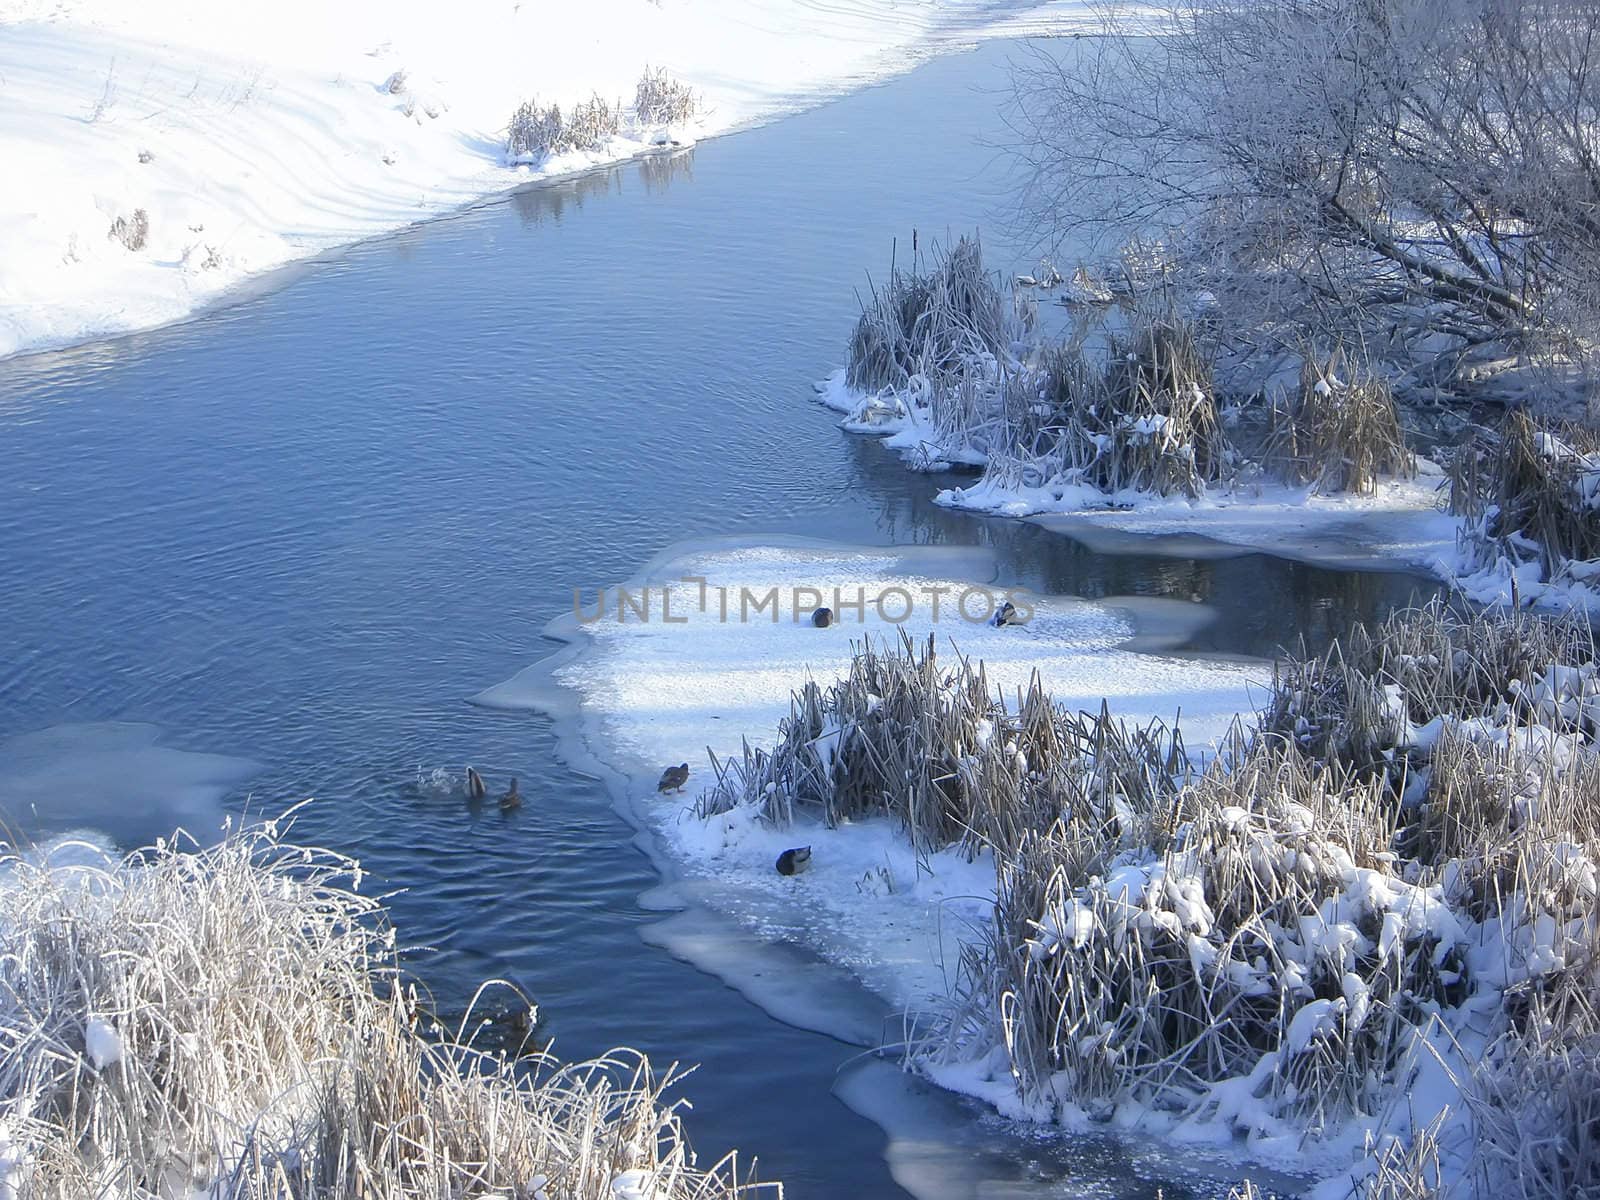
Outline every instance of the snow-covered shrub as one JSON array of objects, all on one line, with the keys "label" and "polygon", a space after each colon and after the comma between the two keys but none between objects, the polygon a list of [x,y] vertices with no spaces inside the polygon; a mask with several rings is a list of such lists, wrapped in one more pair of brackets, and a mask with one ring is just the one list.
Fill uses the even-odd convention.
[{"label": "snow-covered shrub", "polygon": [[674,78],[663,68],[646,68],[636,87],[634,108],[637,120],[644,125],[681,126],[693,118],[699,107],[699,100],[692,88]]},{"label": "snow-covered shrub", "polygon": [[297,1196],[344,1200],[373,1196],[540,1195],[611,1198],[619,1179],[642,1179],[650,1195],[673,1198],[746,1196],[727,1165],[696,1171],[675,1115],[659,1098],[664,1079],[631,1051],[570,1067],[536,1052],[515,1063],[429,1024],[400,971],[394,937],[377,903],[356,892],[361,869],[348,858],[288,844],[270,826],[230,836],[214,849],[188,851],[167,844],[100,867],[51,867],[8,853],[0,863],[0,1079],[6,1181],[25,1178],[19,1193],[44,1200],[116,1195],[145,1200],[196,1193],[228,1200]]},{"label": "snow-covered shrub", "polygon": [[136,208],[130,217],[117,216],[108,230],[108,237],[121,243],[127,250],[137,252],[144,248],[148,239],[150,224],[148,214],[143,208]]},{"label": "snow-covered shrub", "polygon": [[1543,426],[1521,408],[1508,413],[1497,438],[1460,447],[1451,465],[1451,511],[1468,518],[1459,542],[1467,569],[1487,569],[1504,562],[1514,568],[1535,563],[1544,582],[1566,578],[1587,580],[1600,572],[1600,432],[1580,426]]},{"label": "snow-covered shrub", "polygon": [[1390,387],[1383,380],[1349,362],[1341,346],[1323,360],[1305,356],[1298,393],[1283,405],[1273,404],[1263,459],[1267,467],[1290,483],[1325,493],[1346,492],[1369,494],[1382,477],[1411,477],[1415,472],[1415,458],[1408,448]]}]

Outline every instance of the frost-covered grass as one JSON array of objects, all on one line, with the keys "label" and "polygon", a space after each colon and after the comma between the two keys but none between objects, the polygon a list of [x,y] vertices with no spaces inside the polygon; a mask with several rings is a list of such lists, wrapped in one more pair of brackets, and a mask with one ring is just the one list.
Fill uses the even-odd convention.
[{"label": "frost-covered grass", "polygon": [[690,86],[675,78],[663,68],[646,67],[635,89],[634,111],[637,120],[643,124],[670,127],[683,125],[693,118],[702,106],[698,95]]},{"label": "frost-covered grass", "polygon": [[1339,1168],[1325,1195],[1565,1197],[1592,1194],[1600,1165],[1591,1130],[1600,1014],[1600,668],[1587,624],[1529,614],[1464,613],[1440,604],[1401,614],[1323,655],[1284,662],[1256,727],[1239,726],[1203,761],[1188,758],[1176,729],[1127,729],[1112,713],[1072,714],[1057,707],[1037,681],[1009,702],[991,690],[981,662],[936,660],[931,646],[863,647],[839,684],[799,690],[773,747],[721,765],[701,813],[749,812],[777,827],[817,818],[843,826],[875,813],[892,815],[925,854],[953,847],[992,854],[996,875],[991,927],[971,943],[938,1030],[913,1048],[910,1061],[940,1081],[1041,1119],[1130,1123],[1198,1137],[1242,1137],[1256,1154],[1291,1156],[1326,1169],[1367,1147],[1354,1179]]},{"label": "frost-covered grass", "polygon": [[1482,599],[1567,601],[1597,607],[1591,585],[1600,574],[1600,431],[1576,425],[1544,426],[1520,408],[1508,413],[1497,435],[1476,440],[1459,448],[1451,464],[1451,509],[1463,518],[1456,569],[1469,593]]},{"label": "frost-covered grass", "polygon": [[535,101],[524,101],[514,112],[508,123],[506,151],[509,159],[550,156],[577,151],[599,151],[622,130],[621,105],[609,103],[596,92],[564,113],[558,104],[540,105]]},{"label": "frost-covered grass", "polygon": [[513,1060],[475,1045],[466,1032],[434,1029],[398,966],[394,936],[377,901],[360,893],[360,866],[341,855],[290,844],[271,825],[236,833],[209,850],[162,843],[119,862],[66,866],[8,853],[0,866],[0,1195],[39,1197],[291,1197],[451,1196],[712,1198],[752,1194],[731,1158],[707,1171],[695,1167],[673,1107],[660,1098],[677,1072],[658,1073],[631,1050],[572,1065],[538,1052]]}]

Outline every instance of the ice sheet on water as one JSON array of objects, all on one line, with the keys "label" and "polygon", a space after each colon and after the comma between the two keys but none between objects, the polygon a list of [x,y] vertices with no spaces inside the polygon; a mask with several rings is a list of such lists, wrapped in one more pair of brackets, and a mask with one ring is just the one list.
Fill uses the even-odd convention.
[{"label": "ice sheet on water", "polygon": [[0,819],[9,835],[34,841],[73,830],[92,830],[124,846],[138,845],[183,827],[198,837],[218,832],[223,819],[222,796],[257,772],[258,765],[244,758],[181,750],[159,744],[162,732],[152,725],[127,723],[62,724],[0,741]]}]

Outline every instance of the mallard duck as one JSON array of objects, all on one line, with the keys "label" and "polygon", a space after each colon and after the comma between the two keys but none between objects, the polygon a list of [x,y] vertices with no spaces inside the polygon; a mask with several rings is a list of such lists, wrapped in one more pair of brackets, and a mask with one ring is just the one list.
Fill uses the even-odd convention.
[{"label": "mallard duck", "polygon": [[787,849],[780,854],[776,861],[776,869],[780,875],[789,876],[797,875],[808,868],[811,857],[811,850],[809,846]]},{"label": "mallard duck", "polygon": [[811,623],[817,628],[828,628],[833,622],[834,616],[830,608],[824,607],[819,607],[811,614]]},{"label": "mallard duck", "polygon": [[466,770],[466,791],[469,800],[481,800],[485,798],[487,791],[485,783],[482,777],[473,767],[469,766]]},{"label": "mallard duck", "polygon": [[1018,625],[1022,623],[1018,617],[1016,608],[1011,602],[1005,601],[999,607],[992,620],[992,624],[996,627],[1004,627],[1010,625]]},{"label": "mallard duck", "polygon": [[658,792],[681,791],[686,783],[690,773],[688,764],[686,762],[677,766],[668,767],[663,773],[658,784]]},{"label": "mallard duck", "polygon": [[511,777],[507,791],[499,797],[499,807],[502,812],[508,812],[518,808],[522,805],[523,799],[519,791],[517,778]]}]

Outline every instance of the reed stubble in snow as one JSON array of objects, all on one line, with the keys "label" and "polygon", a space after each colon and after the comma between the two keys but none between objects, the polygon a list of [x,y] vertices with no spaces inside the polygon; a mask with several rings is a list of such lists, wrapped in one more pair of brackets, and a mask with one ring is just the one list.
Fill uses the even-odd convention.
[{"label": "reed stubble in snow", "polygon": [[342,856],[288,844],[269,826],[232,835],[216,848],[185,850],[166,843],[104,868],[48,868],[10,856],[0,894],[0,1091],[6,1145],[0,1159],[0,1188],[28,1197],[189,1195],[249,1198],[502,1195],[509,1197],[732,1197],[748,1193],[731,1158],[708,1171],[695,1168],[674,1108],[660,1099],[677,1072],[658,1073],[637,1053],[622,1050],[597,1061],[565,1065],[541,1052],[513,1061],[475,1047],[465,1031],[432,1031],[398,968],[394,935],[377,902],[358,893],[359,866]]}]

